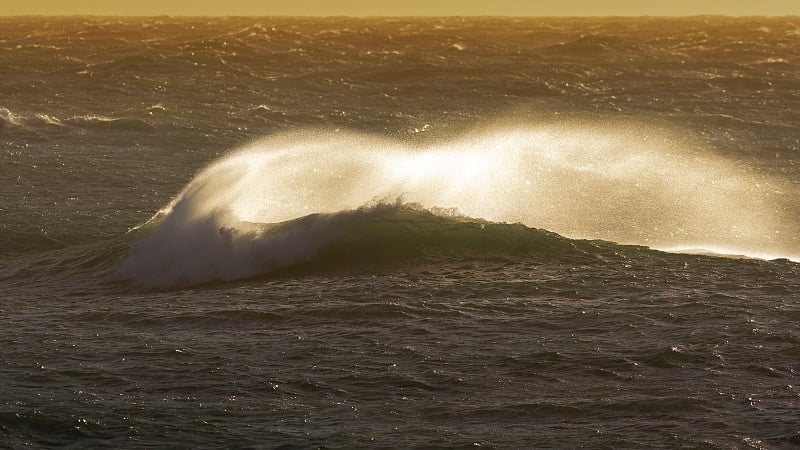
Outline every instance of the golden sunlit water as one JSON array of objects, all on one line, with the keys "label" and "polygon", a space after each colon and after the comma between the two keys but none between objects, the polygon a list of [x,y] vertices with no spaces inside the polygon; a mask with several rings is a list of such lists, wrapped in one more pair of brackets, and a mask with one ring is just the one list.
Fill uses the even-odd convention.
[{"label": "golden sunlit water", "polygon": [[51,15],[89,15],[156,16],[160,15],[193,16],[410,16],[561,16],[565,17],[586,16],[688,16],[706,14],[750,16],[771,16],[794,15],[800,13],[800,8],[793,0],[763,0],[757,3],[743,0],[705,0],[701,2],[686,0],[674,0],[670,2],[644,2],[625,0],[607,0],[601,3],[589,0],[563,0],[559,2],[523,2],[515,0],[497,0],[490,2],[475,0],[441,0],[434,2],[419,0],[407,0],[403,2],[376,2],[364,0],[339,0],[334,2],[323,0],[271,0],[267,2],[256,0],[235,0],[224,2],[204,0],[172,0],[168,2],[153,0],[141,0],[134,2],[105,2],[73,0],[68,2],[52,0],[37,0],[26,2],[10,2],[0,6],[0,14]]},{"label": "golden sunlit water", "polygon": [[0,17],[0,335],[4,363],[0,372],[0,448],[793,448],[800,443],[797,418],[800,302],[800,23],[796,17],[574,18],[48,17]]}]

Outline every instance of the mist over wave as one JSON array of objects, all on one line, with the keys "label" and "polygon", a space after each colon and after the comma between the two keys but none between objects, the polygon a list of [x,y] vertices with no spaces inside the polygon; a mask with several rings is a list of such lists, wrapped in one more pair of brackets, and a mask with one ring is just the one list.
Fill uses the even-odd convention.
[{"label": "mist over wave", "polygon": [[[206,168],[161,212],[151,233],[132,247],[118,274],[147,287],[167,287],[241,278],[313,259],[322,249],[343,241],[364,238],[353,231],[352,223],[386,219],[387,205],[401,209],[404,204],[424,213],[498,223],[518,223],[580,239],[600,239],[661,249],[706,249],[710,252],[797,259],[798,251],[791,232],[793,223],[783,215],[781,182],[742,169],[675,131],[642,123],[566,119],[560,122],[529,124],[500,123],[463,136],[441,139],[422,147],[367,134],[327,129],[311,129],[269,137],[244,147]],[[381,239],[400,239],[399,235],[383,235]]]}]

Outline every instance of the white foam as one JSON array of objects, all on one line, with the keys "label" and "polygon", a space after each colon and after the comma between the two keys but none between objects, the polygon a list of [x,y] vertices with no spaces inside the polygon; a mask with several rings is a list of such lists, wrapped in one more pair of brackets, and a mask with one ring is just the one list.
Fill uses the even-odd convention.
[{"label": "white foam", "polygon": [[421,147],[358,133],[311,130],[271,137],[242,148],[199,174],[163,212],[167,215],[152,234],[136,245],[123,265],[125,276],[164,286],[183,279],[201,280],[228,279],[251,275],[276,262],[262,252],[296,253],[282,262],[306,258],[325,240],[319,236],[294,236],[290,241],[255,237],[248,224],[282,222],[315,213],[333,213],[352,210],[376,200],[397,198],[431,207],[455,208],[465,215],[497,222],[518,222],[577,238],[601,239],[660,248],[698,247],[727,249],[732,253],[748,255],[763,254],[787,257],[800,253],[793,232],[797,224],[785,217],[775,192],[788,189],[777,181],[741,169],[701,145],[667,130],[629,123],[567,121],[560,123],[497,126],[467,135]]}]

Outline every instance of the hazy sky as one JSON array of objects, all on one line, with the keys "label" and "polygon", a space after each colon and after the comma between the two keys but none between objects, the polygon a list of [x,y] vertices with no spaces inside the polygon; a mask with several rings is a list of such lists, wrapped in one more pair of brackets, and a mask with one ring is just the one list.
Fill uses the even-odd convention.
[{"label": "hazy sky", "polygon": [[361,16],[370,15],[508,15],[512,16],[647,15],[686,15],[709,14],[742,15],[800,15],[800,0],[389,0],[178,0],[0,0],[0,15],[34,14],[39,15],[87,14],[104,15],[347,15]]}]

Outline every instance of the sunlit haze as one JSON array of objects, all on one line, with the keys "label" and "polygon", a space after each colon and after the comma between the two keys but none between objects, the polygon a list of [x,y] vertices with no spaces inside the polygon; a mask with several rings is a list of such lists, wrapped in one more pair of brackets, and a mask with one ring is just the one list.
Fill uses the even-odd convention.
[{"label": "sunlit haze", "polygon": [[330,1],[322,0],[284,0],[268,1],[246,0],[221,2],[180,0],[174,1],[142,0],[134,2],[38,0],[23,2],[1,2],[0,15],[245,15],[290,15],[313,16],[347,15],[354,16],[460,16],[488,15],[521,16],[639,16],[643,15],[674,16],[715,14],[722,15],[762,15],[771,16],[800,14],[800,3],[796,0],[766,0],[758,2],[739,0],[709,0],[705,1],[683,0],[648,2],[636,0],[611,0],[607,1],[581,0],[564,0],[556,2],[525,2],[513,0],[479,1],[441,1],[409,0],[401,2],[377,2],[369,0]]}]

